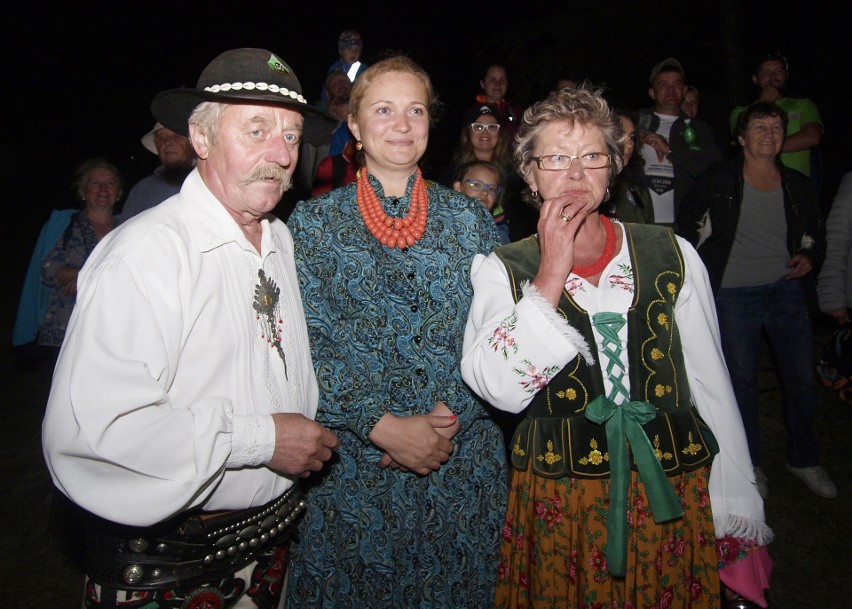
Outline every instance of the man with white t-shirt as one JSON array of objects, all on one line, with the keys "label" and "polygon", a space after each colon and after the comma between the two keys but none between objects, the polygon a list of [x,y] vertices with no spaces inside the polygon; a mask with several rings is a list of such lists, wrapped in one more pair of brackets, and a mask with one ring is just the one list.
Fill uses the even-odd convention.
[{"label": "man with white t-shirt", "polygon": [[677,207],[684,194],[707,167],[723,159],[708,125],[698,119],[690,119],[682,113],[681,107],[685,91],[684,72],[680,62],[674,58],[667,58],[651,69],[649,95],[655,105],[640,112],[637,127],[642,144],[641,151],[645,164],[646,183],[651,195],[656,223],[670,225],[674,224]]}]

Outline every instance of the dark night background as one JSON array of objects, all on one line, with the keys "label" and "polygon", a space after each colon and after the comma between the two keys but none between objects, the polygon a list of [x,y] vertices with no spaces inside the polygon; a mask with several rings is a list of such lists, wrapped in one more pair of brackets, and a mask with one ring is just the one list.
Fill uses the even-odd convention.
[{"label": "dark night background", "polygon": [[353,3],[222,1],[58,2],[7,3],[0,13],[5,118],[2,139],[2,192],[14,254],[7,270],[13,296],[3,311],[13,317],[19,288],[34,241],[51,208],[76,205],[69,186],[74,168],[87,157],[104,156],[119,166],[129,187],[156,167],[156,158],[143,149],[138,139],[151,128],[150,99],[162,89],[194,85],[204,66],[223,50],[243,46],[263,47],[277,53],[295,69],[309,102],[316,102],[327,67],[337,58],[336,40],[341,29],[358,29],[366,43],[362,59],[371,64],[387,48],[408,53],[430,73],[446,111],[432,134],[428,157],[442,163],[457,141],[461,115],[477,93],[483,65],[495,59],[508,67],[509,98],[526,105],[545,95],[556,77],[564,74],[607,86],[609,98],[632,109],[648,105],[648,76],[652,65],[671,55],[683,63],[687,81],[701,91],[700,117],[724,134],[730,109],[757,96],[750,79],[758,53],[783,52],[790,62],[789,94],[810,97],[818,104],[825,126],[821,198],[827,208],[840,177],[852,168],[846,147],[850,95],[849,9],[830,8],[823,1],[804,4],[757,1],[678,2],[529,0],[510,2],[363,2]]}]

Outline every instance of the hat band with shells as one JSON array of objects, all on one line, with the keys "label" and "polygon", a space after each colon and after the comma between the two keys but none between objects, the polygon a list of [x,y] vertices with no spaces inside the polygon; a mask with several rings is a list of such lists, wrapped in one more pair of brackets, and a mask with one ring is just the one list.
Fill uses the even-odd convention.
[{"label": "hat band with shells", "polygon": [[280,93],[283,97],[288,97],[303,104],[307,104],[307,100],[298,92],[277,85],[260,82],[256,83],[252,82],[236,83],[227,83],[214,85],[205,87],[204,91],[212,93],[226,93],[232,91],[242,91],[240,90],[250,91],[254,90],[261,91],[268,91],[274,93]]}]

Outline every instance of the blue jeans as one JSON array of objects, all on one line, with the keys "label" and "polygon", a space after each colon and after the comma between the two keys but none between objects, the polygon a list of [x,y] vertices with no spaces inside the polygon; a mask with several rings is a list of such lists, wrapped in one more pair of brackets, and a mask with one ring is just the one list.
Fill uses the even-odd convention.
[{"label": "blue jeans", "polygon": [[758,360],[760,352],[762,330],[766,331],[776,364],[776,372],[781,388],[784,419],[788,435],[786,458],[788,464],[795,467],[817,466],[819,449],[814,428],[816,391],[813,358],[813,337],[803,281],[782,279],[774,283],[758,287],[720,289],[717,298],[717,308],[724,354],[745,429],[753,465],[760,465]]}]

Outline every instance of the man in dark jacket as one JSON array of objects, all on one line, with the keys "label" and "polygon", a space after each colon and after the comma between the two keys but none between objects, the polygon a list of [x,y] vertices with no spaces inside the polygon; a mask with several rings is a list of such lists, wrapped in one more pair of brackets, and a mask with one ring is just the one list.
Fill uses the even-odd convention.
[{"label": "man in dark jacket", "polygon": [[655,223],[673,225],[680,201],[698,177],[711,165],[722,160],[722,156],[716,144],[712,129],[701,120],[691,119],[682,113],[681,107],[685,91],[684,72],[680,62],[674,58],[667,58],[651,69],[649,94],[655,105],[640,112],[636,126],[638,138],[641,143],[640,151],[645,163],[646,182],[653,202]]},{"label": "man in dark jacket", "polygon": [[765,329],[776,359],[788,435],[787,468],[806,483],[811,491],[824,498],[835,498],[838,490],[818,462],[819,450],[814,428],[815,394],[812,329],[807,307],[805,283],[815,277],[825,256],[826,243],[818,203],[807,177],[782,165],[778,159],[784,140],[786,113],[771,102],[757,102],[742,114],[738,128],[738,140],[744,151],[739,158],[708,170],[686,195],[676,215],[678,232],[695,246],[705,264],[716,299],[723,349],[746,431],[759,490],[765,499],[769,484],[760,466],[758,401],[758,362],[762,333]]}]

